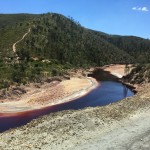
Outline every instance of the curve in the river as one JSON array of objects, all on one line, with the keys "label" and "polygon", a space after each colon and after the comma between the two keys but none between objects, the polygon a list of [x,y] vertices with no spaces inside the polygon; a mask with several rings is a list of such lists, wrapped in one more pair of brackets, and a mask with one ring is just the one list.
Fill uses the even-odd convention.
[{"label": "curve in the river", "polygon": [[2,132],[11,128],[13,128],[19,126],[24,125],[33,119],[37,118],[38,117],[49,113],[54,112],[65,110],[74,109],[74,110],[81,109],[86,107],[90,107],[103,106],[111,103],[116,102],[127,97],[132,96],[135,94],[129,89],[125,86],[117,82],[105,81],[100,83],[102,84],[86,95],[75,100],[61,104],[51,106],[37,110],[28,111],[20,113],[14,113],[13,115],[9,116],[2,116],[4,115],[0,114],[0,132]]}]

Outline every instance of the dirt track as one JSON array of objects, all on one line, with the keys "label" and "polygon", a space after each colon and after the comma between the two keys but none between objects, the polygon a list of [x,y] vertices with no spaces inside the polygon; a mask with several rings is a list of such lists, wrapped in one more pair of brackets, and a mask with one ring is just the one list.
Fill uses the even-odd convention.
[{"label": "dirt track", "polygon": [[13,47],[13,51],[15,54],[16,50],[16,45],[20,42],[30,33],[31,29],[30,27],[28,30],[29,31],[25,33],[22,38],[13,44],[12,49]]}]

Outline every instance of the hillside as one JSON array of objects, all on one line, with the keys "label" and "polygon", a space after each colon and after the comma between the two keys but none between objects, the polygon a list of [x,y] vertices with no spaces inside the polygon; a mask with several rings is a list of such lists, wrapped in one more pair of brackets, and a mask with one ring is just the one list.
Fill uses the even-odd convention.
[{"label": "hillside", "polygon": [[90,30],[86,29],[82,27],[72,19],[69,19],[61,15],[53,14],[46,14],[48,15],[43,15],[39,20],[34,22],[30,36],[18,46],[18,49],[28,49],[31,54],[33,57],[37,57],[43,59],[47,58],[48,59],[54,59],[58,60],[61,64],[68,63],[72,64],[79,67],[81,66],[92,65],[100,65],[119,62],[117,63],[124,63],[132,60],[130,56],[125,52],[119,49],[105,40],[95,34]]},{"label": "hillside", "polygon": [[[58,76],[66,73],[66,69],[77,67],[77,68],[82,67],[86,68],[90,66],[101,66],[106,64],[117,63],[131,63],[144,62],[146,63],[150,61],[149,57],[150,51],[150,41],[148,40],[136,37],[126,37],[109,35],[102,32],[95,31],[82,27],[79,22],[76,21],[72,18],[68,18],[62,15],[53,13],[48,13],[40,15],[20,14],[9,15],[1,14],[0,17],[0,61],[0,82],[3,88],[8,86],[10,82],[27,83],[27,82],[41,80],[43,77],[44,72],[46,72],[48,76]],[[17,55],[13,53],[12,49],[12,45],[16,42],[20,40],[23,36],[29,29],[30,28],[32,29],[25,38],[16,45],[16,51]],[[19,57],[19,60],[16,59]]]},{"label": "hillside", "polygon": [[112,44],[116,46],[120,49],[122,49],[126,52],[131,56],[135,58],[136,62],[135,60],[136,64],[137,62],[144,63],[150,62],[150,40],[148,39],[144,39],[139,37],[129,36],[125,36],[109,35],[110,36],[106,35],[105,35],[100,36]]}]

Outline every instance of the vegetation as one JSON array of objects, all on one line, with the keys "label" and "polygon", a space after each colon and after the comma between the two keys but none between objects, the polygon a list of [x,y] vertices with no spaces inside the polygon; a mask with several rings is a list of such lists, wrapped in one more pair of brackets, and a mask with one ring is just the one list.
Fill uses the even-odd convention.
[{"label": "vegetation", "polygon": [[111,63],[121,63],[132,62],[132,57],[122,50],[119,49],[115,46],[109,43],[96,34],[90,30],[86,29],[82,27],[76,22],[61,15],[55,14],[48,14],[41,16],[39,20],[33,22],[32,32],[25,41],[21,42],[18,46],[18,49],[22,48],[26,48],[29,50],[32,57],[36,57],[40,59],[53,59],[58,60],[60,64],[65,64],[67,63],[72,65],[76,67],[93,66],[98,66]]},{"label": "vegetation", "polygon": [[[51,13],[46,14],[38,15],[23,14],[7,15],[1,14],[0,17],[0,84],[0,88],[8,87],[10,83],[14,82],[27,84],[28,82],[39,81],[48,76],[58,76],[64,74],[66,69],[74,67],[82,67],[86,68],[90,66],[100,66],[113,63],[124,63],[126,64],[138,62],[146,63],[150,62],[150,40],[134,37],[115,36],[87,29],[81,26],[80,23],[69,17],[69,18],[63,16],[59,14]],[[12,45],[21,38],[27,32],[30,27],[32,31],[26,36],[24,40],[17,44],[17,51],[15,55],[12,51]]]},{"label": "vegetation", "polygon": [[140,83],[146,82],[150,82],[150,64],[138,64],[138,66],[137,64],[133,70],[132,70],[130,74],[125,77],[126,80],[129,80],[127,81],[134,84],[137,83],[139,84]]},{"label": "vegetation", "polygon": [[150,40],[148,39],[144,39],[139,37],[127,36],[109,36],[107,35],[102,37],[111,43],[116,46],[120,49],[122,49],[126,52],[131,56],[135,58],[135,63],[150,63]]},{"label": "vegetation", "polygon": [[21,25],[25,23],[23,22],[28,22],[33,20],[34,19],[40,15],[26,14],[0,14],[0,29],[3,28],[5,28],[6,26],[9,27],[7,26]]}]

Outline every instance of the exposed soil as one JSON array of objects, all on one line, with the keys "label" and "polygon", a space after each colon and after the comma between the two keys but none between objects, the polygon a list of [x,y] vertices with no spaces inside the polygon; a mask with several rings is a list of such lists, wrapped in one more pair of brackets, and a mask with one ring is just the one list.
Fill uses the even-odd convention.
[{"label": "exposed soil", "polygon": [[[97,86],[98,84],[96,80],[92,78],[80,78],[74,77],[69,80],[65,80],[61,82],[59,81],[53,81],[49,83],[47,82],[36,84],[32,84],[32,83],[28,85],[16,88],[11,88],[16,90],[13,90],[13,94],[12,95],[12,91],[8,93],[12,96],[1,99],[0,104],[0,113],[4,113],[9,112],[9,113],[14,112],[18,112],[40,108],[49,106],[61,103],[67,102],[78,97],[82,96]],[[18,93],[20,88],[21,89],[26,92],[22,93],[24,94],[18,94],[17,91]],[[82,94],[81,92],[82,90]]]},{"label": "exposed soil", "polygon": [[130,72],[132,69],[132,65],[128,65],[128,69],[126,69],[126,65],[122,65],[118,64],[114,65],[113,64],[111,65],[105,66],[102,68],[106,71],[109,71],[112,75],[117,76],[119,78],[121,78],[129,73],[130,73]]},{"label": "exposed soil", "polygon": [[22,38],[13,44],[12,48],[14,53],[16,52],[16,45],[20,42],[30,33],[31,29],[30,27],[27,32],[24,34]]}]

